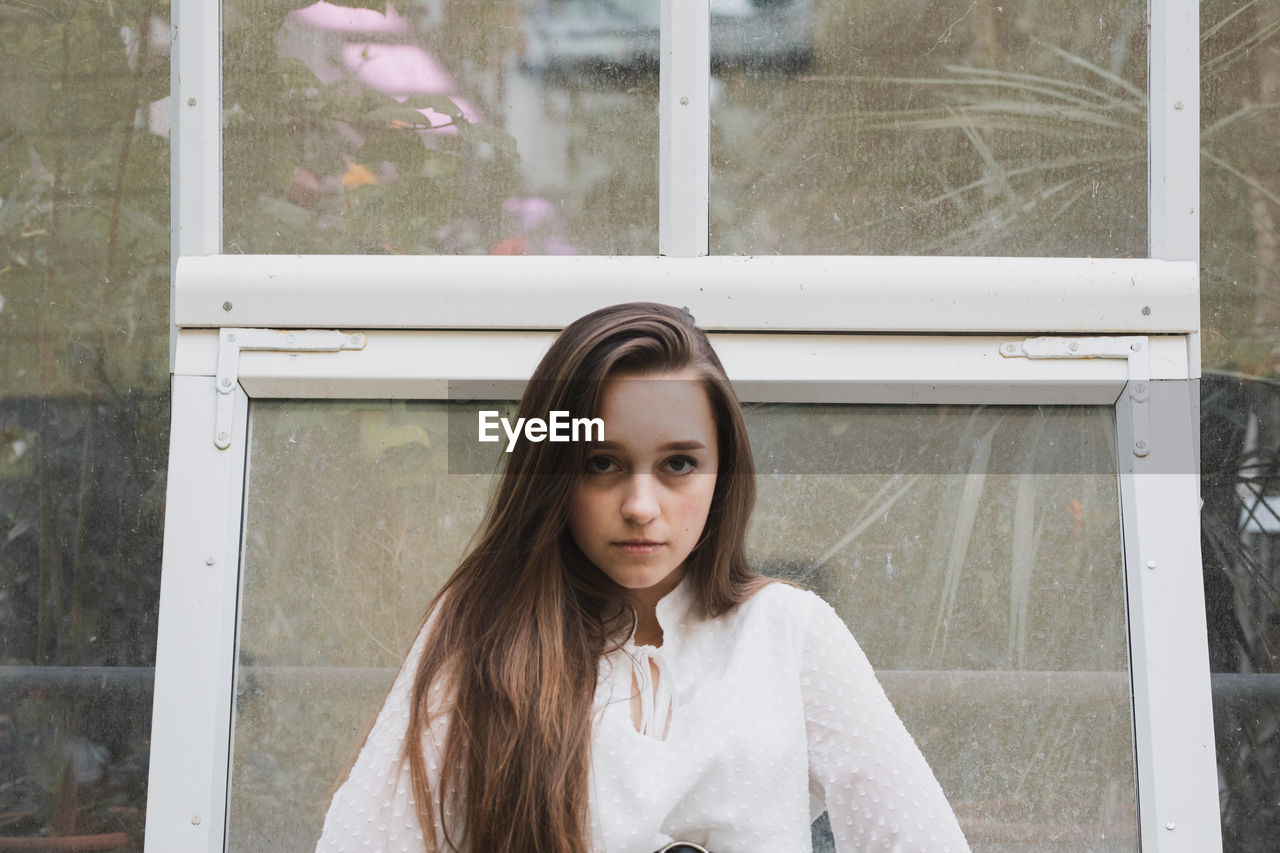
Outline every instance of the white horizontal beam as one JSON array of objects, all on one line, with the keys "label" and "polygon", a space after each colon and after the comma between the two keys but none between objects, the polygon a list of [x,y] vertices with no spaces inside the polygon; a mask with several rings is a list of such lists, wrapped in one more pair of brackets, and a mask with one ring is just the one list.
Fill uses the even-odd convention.
[{"label": "white horizontal beam", "polygon": [[1199,324],[1199,295],[1196,263],[1140,259],[1083,259],[799,256],[670,258],[656,257],[312,256],[219,256],[181,258],[178,263],[175,314],[180,327],[431,328],[557,329],[592,309],[622,301],[649,300],[688,307],[702,327],[715,330],[1148,334],[1195,332]]},{"label": "white horizontal beam", "polygon": [[[747,401],[998,404],[1113,404],[1128,378],[1126,362],[1106,359],[1040,360],[1002,357],[999,353],[1004,338],[991,336],[853,335],[714,333],[710,336],[741,398]],[[250,398],[380,399],[515,398],[554,336],[551,332],[373,330],[362,350],[326,353],[241,352],[238,379]],[[213,375],[217,361],[217,332],[203,330],[183,330],[178,368],[180,375]],[[1152,376],[1167,379],[1187,379],[1186,351],[1182,335],[1148,338]]]}]

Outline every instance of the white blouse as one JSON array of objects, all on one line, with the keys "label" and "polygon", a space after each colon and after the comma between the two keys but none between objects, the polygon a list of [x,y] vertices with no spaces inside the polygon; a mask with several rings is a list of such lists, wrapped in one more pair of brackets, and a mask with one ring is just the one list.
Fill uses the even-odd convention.
[{"label": "white blouse", "polygon": [[[695,841],[715,853],[804,853],[811,850],[811,821],[826,809],[838,850],[955,853],[970,850],[940,786],[876,680],[869,662],[838,615],[816,595],[784,584],[771,584],[734,609],[713,619],[703,611],[686,580],[656,605],[664,642],[658,647],[627,644],[601,659],[593,737],[591,813],[594,851],[601,853],[652,853],[674,840]],[[350,774],[331,802],[316,853],[425,850],[413,803],[407,763],[398,762],[406,733],[413,676],[425,640],[419,635]],[[433,770],[449,720],[441,716],[422,745]],[[443,821],[455,827],[456,815],[445,813]],[[631,700],[639,686],[638,715]]]}]

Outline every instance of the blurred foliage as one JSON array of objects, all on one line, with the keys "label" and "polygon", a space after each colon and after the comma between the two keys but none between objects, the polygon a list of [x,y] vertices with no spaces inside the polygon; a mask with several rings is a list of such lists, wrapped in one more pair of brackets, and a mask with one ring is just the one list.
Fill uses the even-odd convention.
[{"label": "blurred foliage", "polygon": [[[1272,684],[1280,672],[1280,594],[1276,582],[1280,560],[1280,537],[1262,531],[1280,527],[1280,382],[1212,371],[1202,382],[1202,549],[1210,663],[1214,673],[1268,673]],[[1280,706],[1263,684],[1258,690],[1232,689],[1216,698],[1215,715],[1224,850],[1245,853],[1272,851],[1280,830]]]},{"label": "blurred foliage", "polygon": [[60,0],[38,4],[0,4],[0,680],[0,835],[98,835],[127,849],[140,849],[146,784],[149,683],[112,677],[41,683],[24,680],[21,667],[147,667],[154,661],[168,411],[169,142],[149,128],[153,107],[168,95],[168,4],[157,0]]},{"label": "blurred foliage", "polygon": [[1280,364],[1280,264],[1280,114],[1280,3],[1275,0],[1202,0],[1201,9],[1202,160],[1201,169],[1201,215],[1203,359],[1206,366],[1275,379]]},{"label": "blurred foliage", "polygon": [[128,0],[110,3],[64,0],[41,4],[5,5],[0,20],[0,237],[0,385],[6,394],[92,395],[106,384],[118,389],[161,390],[167,381],[168,203],[168,140],[146,130],[146,107],[169,94],[167,38],[161,52],[150,36],[151,21],[167,14],[167,2]]},{"label": "blurred foliage", "polygon": [[[1144,256],[1146,244],[1145,78],[1147,53],[1144,3],[1110,0],[1055,4],[977,0],[905,0],[899,3],[818,3],[817,52],[810,72],[792,79],[746,74],[728,75],[713,148],[722,172],[736,173],[712,205],[714,251],[910,255],[925,254],[1098,257]],[[741,134],[739,110],[767,117],[756,134]]]},{"label": "blurred foliage", "polygon": [[[506,31],[489,23],[514,16],[515,2],[501,0],[469,4],[463,16],[454,11],[441,22],[424,4],[392,3],[407,25],[406,33],[350,35],[306,27],[288,13],[306,4],[276,0],[229,0],[224,5],[224,239],[226,252],[279,253],[484,253],[502,242],[504,200],[519,193],[516,141],[497,126],[469,118],[462,103],[483,99],[483,87],[466,87],[466,102],[451,92],[394,97],[357,81],[357,68],[345,63],[343,48],[362,47],[367,61],[376,47],[408,47],[440,60],[444,67],[481,70],[491,76],[504,54],[492,34]],[[346,2],[339,4],[385,11],[388,3]],[[420,109],[430,109],[446,122],[429,122]]]}]

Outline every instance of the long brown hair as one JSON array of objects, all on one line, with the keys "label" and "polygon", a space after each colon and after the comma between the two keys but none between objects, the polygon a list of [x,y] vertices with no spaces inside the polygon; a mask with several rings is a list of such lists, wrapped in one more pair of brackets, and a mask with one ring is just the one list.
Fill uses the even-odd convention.
[{"label": "long brown hair", "polygon": [[[446,845],[476,851],[518,851],[522,853],[585,853],[589,845],[588,812],[592,710],[600,657],[635,618],[625,591],[586,559],[568,532],[568,508],[590,448],[585,442],[519,442],[515,444],[470,551],[431,603],[431,628],[416,672],[406,746],[418,818],[429,850],[435,845],[434,815],[452,811],[462,825],[460,838],[445,824]],[[566,326],[538,365],[519,404],[517,417],[547,417],[552,410],[593,417],[600,411],[603,384],[612,377],[695,370],[711,401],[719,447],[718,476],[703,536],[684,564],[696,597],[709,614],[718,615],[750,597],[765,581],[749,568],[745,555],[746,527],[755,498],[754,467],[740,407],[723,368],[707,338],[686,311],[655,303],[632,303],[600,309]],[[439,769],[430,774],[421,746],[434,717],[450,715]]]}]

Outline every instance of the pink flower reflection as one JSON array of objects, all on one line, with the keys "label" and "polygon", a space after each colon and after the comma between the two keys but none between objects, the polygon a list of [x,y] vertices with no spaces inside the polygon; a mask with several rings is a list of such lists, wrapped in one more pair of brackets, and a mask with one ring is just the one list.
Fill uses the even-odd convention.
[{"label": "pink flower reflection", "polygon": [[[347,44],[342,47],[342,59],[360,82],[369,87],[389,94],[401,101],[414,94],[435,94],[449,96],[470,123],[484,122],[483,116],[467,101],[454,95],[455,85],[449,74],[429,53],[415,45],[364,44]],[[443,134],[457,133],[456,128],[451,126],[452,119],[432,109],[422,109],[431,126]]]},{"label": "pink flower reflection", "polygon": [[369,9],[362,9],[341,7],[322,1],[291,13],[299,21],[319,30],[373,33],[400,33],[407,30],[407,23],[388,3],[385,14]]},{"label": "pink flower reflection", "polygon": [[356,43],[343,45],[341,54],[344,63],[355,72],[357,79],[369,87],[394,95],[405,96],[418,93],[447,94],[454,90],[454,82],[445,69],[426,51],[415,45]]},{"label": "pink flower reflection", "polygon": [[549,200],[539,197],[513,197],[505,200],[503,204],[504,212],[512,215],[517,219],[522,230],[531,230],[547,222],[553,221],[557,213],[555,206]]}]

